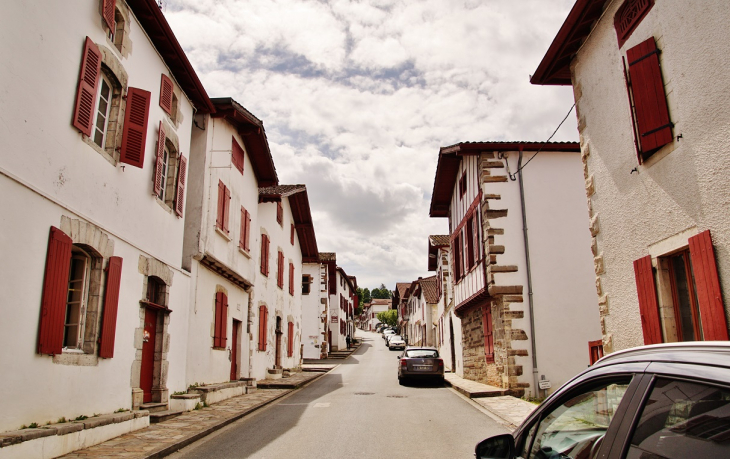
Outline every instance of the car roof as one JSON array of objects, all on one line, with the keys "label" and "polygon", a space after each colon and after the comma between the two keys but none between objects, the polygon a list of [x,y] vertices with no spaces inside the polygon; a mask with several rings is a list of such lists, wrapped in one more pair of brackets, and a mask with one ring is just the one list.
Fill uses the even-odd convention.
[{"label": "car roof", "polygon": [[615,352],[604,357],[597,361],[591,368],[596,368],[620,363],[641,362],[661,362],[682,363],[717,366],[730,368],[730,342],[724,341],[703,341],[699,342],[668,343],[636,347]]},{"label": "car roof", "polygon": [[438,351],[438,349],[434,347],[426,346],[409,346],[404,350],[425,350]]}]

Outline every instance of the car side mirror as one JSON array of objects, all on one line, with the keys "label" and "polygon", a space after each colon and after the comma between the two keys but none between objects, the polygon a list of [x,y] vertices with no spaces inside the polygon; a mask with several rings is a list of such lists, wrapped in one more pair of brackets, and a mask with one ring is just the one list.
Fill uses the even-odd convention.
[{"label": "car side mirror", "polygon": [[478,459],[513,459],[515,456],[515,442],[514,437],[510,434],[504,434],[491,437],[484,440],[477,444],[475,450],[475,457]]}]

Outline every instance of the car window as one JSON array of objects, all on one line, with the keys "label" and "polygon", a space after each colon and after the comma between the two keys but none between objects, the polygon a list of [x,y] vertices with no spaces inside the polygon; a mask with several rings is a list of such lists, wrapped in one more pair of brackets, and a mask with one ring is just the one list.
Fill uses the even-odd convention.
[{"label": "car window", "polygon": [[730,389],[716,387],[704,384],[663,378],[657,378],[644,407],[639,421],[631,439],[627,458],[657,458],[668,459],[693,457],[698,458],[709,458],[730,457]]},{"label": "car window", "polygon": [[522,446],[520,457],[527,459],[567,459],[590,459],[596,457],[602,440],[629,385],[630,378],[601,383],[598,387],[594,385],[571,396],[569,400],[549,410],[548,414],[542,414],[539,421],[530,430]]},{"label": "car window", "polygon": [[406,357],[415,358],[438,358],[438,352],[434,350],[407,350],[406,353]]}]

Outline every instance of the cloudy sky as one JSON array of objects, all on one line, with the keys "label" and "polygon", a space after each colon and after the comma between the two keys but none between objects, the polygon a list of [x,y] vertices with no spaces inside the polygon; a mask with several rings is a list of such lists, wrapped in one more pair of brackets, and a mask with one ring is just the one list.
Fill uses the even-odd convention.
[{"label": "cloudy sky", "polygon": [[[464,141],[547,140],[572,105],[571,88],[533,86],[528,82],[575,0],[370,0],[165,0],[164,13],[211,97],[232,97],[263,121],[281,184],[307,184],[319,250],[337,252],[337,262],[364,287],[393,286],[432,274],[427,271],[427,235],[448,233],[446,219],[430,219],[428,213],[439,147]],[[576,118],[572,114],[553,140],[577,140]]]}]

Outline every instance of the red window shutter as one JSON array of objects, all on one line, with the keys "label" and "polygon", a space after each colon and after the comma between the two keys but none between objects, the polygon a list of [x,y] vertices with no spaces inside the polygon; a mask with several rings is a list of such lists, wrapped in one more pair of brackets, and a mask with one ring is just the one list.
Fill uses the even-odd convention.
[{"label": "red window shutter", "polygon": [[224,210],[225,190],[225,186],[222,181],[219,180],[218,189],[217,212],[216,225],[218,229],[223,229]]},{"label": "red window shutter", "polygon": [[293,355],[294,343],[294,326],[293,322],[288,322],[288,332],[287,353],[288,357],[292,357]]},{"label": "red window shutter", "polygon": [[283,207],[281,202],[277,202],[277,221],[281,226],[283,223]]},{"label": "red window shutter", "polygon": [[295,272],[293,263],[289,263],[289,291],[290,295],[294,296],[294,276]]},{"label": "red window shutter", "polygon": [[232,163],[236,168],[239,172],[243,173],[244,167],[244,152],[242,148],[238,143],[234,137],[232,137]]},{"label": "red window shutter", "polygon": [[127,93],[127,99],[120,154],[120,161],[129,165],[141,168],[143,167],[151,94],[149,91],[130,87]]},{"label": "red window shutter", "polygon": [[244,250],[249,251],[250,249],[250,230],[251,218],[250,214],[247,210],[246,212],[245,221],[245,231],[246,237],[244,241]]},{"label": "red window shutter", "polygon": [[282,251],[278,251],[277,268],[278,272],[277,273],[277,286],[281,288],[283,288],[284,271],[284,256]]},{"label": "red window shutter", "polygon": [[161,83],[159,104],[162,109],[168,114],[172,114],[173,85],[171,79],[164,74],[161,74]]},{"label": "red window shutter", "polygon": [[654,0],[628,0],[618,9],[614,18],[614,26],[616,31],[618,42],[620,48],[630,36],[635,29],[654,4]]},{"label": "red window shutter", "polygon": [[261,306],[261,315],[260,320],[261,326],[260,339],[261,341],[260,350],[265,351],[267,347],[268,320],[268,308],[265,306]]},{"label": "red window shutter", "polygon": [[105,291],[104,308],[102,320],[102,326],[99,351],[99,357],[104,358],[112,358],[114,354],[114,350],[116,326],[120,290],[120,286],[122,267],[122,258],[112,256],[109,260],[107,267],[107,275]]},{"label": "red window shutter", "polygon": [[261,257],[260,270],[263,275],[267,275],[268,274],[265,265],[266,267],[266,261],[267,253],[266,255],[267,245],[267,236],[264,234],[262,234],[261,241]]},{"label": "red window shutter", "polygon": [[114,34],[116,28],[115,15],[115,8],[116,0],[103,0],[102,5],[102,15],[105,22],[109,28]]},{"label": "red window shutter", "polygon": [[728,340],[728,330],[724,307],[710,231],[707,230],[689,239],[690,255],[695,282],[704,340]]},{"label": "red window shutter", "polygon": [[178,165],[178,178],[174,206],[175,204],[175,211],[178,216],[183,217],[184,200],[186,177],[187,164],[187,160],[185,156],[180,155]]},{"label": "red window shutter", "polygon": [[231,198],[230,194],[230,190],[226,187],[224,187],[223,214],[223,230],[227,233],[229,233],[229,207]]},{"label": "red window shutter", "polygon": [[654,38],[650,38],[627,51],[627,57],[631,82],[631,92],[633,97],[640,148],[644,160],[652,153],[673,140],[672,129],[673,125],[670,120],[658,56],[659,54]]},{"label": "red window shutter", "polygon": [[214,333],[213,342],[213,347],[218,348],[222,347],[221,344],[221,324],[222,306],[223,302],[222,298],[223,292],[216,292],[215,301]]},{"label": "red window shutter", "polygon": [[82,56],[79,80],[77,90],[72,122],[73,126],[86,136],[91,136],[93,128],[98,85],[99,84],[102,56],[100,50],[89,37],[86,37]]},{"label": "red window shutter", "polygon": [[258,351],[264,350],[264,344],[263,346],[264,338],[264,307],[263,305],[259,307],[259,313],[258,336]]},{"label": "red window shutter", "polygon": [[634,266],[642,328],[644,337],[644,344],[655,344],[663,342],[659,314],[654,275],[652,267],[651,257],[650,255],[634,261]]},{"label": "red window shutter", "polygon": [[292,222],[291,226],[291,230],[290,239],[291,245],[294,245],[295,231],[295,226]]},{"label": "red window shutter", "polygon": [[159,122],[159,130],[156,154],[155,169],[153,179],[153,194],[158,196],[161,190],[163,175],[164,151],[166,136],[162,121]]},{"label": "red window shutter", "polygon": [[603,349],[602,340],[597,340],[595,341],[589,341],[589,360],[591,366],[603,356]]},{"label": "red window shutter", "polygon": [[246,250],[245,247],[246,246],[245,241],[247,236],[246,232],[246,228],[247,212],[243,206],[241,208],[240,230],[239,241],[239,248]]},{"label": "red window shutter", "polygon": [[473,266],[474,262],[474,249],[473,242],[474,244],[473,223],[473,217],[471,217],[467,222],[465,226],[466,231],[466,237],[465,242],[467,255],[466,264],[466,270],[468,271]]},{"label": "red window shutter", "polygon": [[228,305],[227,296],[222,292],[221,306],[221,310],[220,339],[220,347],[225,348],[227,344],[227,319]]},{"label": "red window shutter", "polygon": [[464,275],[464,250],[463,235],[460,231],[457,241],[457,248],[459,256],[458,259],[459,264],[458,268],[459,278],[462,278]]},{"label": "red window shutter", "polygon": [[72,246],[72,239],[56,227],[51,227],[50,232],[44,278],[38,336],[38,342],[37,353],[41,354],[56,355],[62,353],[65,314],[68,289],[69,274]]},{"label": "red window shutter", "polygon": [[487,363],[494,363],[495,359],[494,358],[493,329],[492,321],[491,304],[486,304],[488,305],[483,306],[483,320],[484,342],[485,354]]}]

